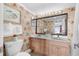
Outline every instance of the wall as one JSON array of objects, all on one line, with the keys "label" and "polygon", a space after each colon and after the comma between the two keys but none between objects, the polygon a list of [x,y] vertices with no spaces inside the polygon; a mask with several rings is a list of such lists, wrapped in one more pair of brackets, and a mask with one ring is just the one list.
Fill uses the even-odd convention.
[{"label": "wall", "polygon": [[[28,38],[30,36],[31,33],[31,19],[33,15],[31,13],[24,9],[20,4],[16,4],[16,3],[5,3],[4,5],[8,6],[12,8],[17,10],[20,11],[21,14],[21,25],[22,25],[23,34],[22,35],[20,35],[22,39],[26,39],[27,42],[28,42]],[[9,41],[13,39],[13,36],[10,36],[10,37],[4,37],[4,39],[5,41]],[[28,32],[29,34],[27,34]],[[27,34],[27,35],[26,34]],[[25,36],[26,35],[26,36]]]},{"label": "wall", "polygon": [[79,4],[76,4],[75,16],[74,20],[75,18],[74,25],[73,37],[72,44],[71,42],[72,46],[71,45],[72,49],[71,48],[72,52],[71,50],[72,55],[77,56],[79,56]]},{"label": "wall", "polygon": [[67,8],[63,11],[66,13],[68,13],[68,23],[66,24],[68,24],[67,28],[68,32],[67,33],[68,41],[70,41],[71,43],[73,36],[73,30],[74,26],[73,28],[74,23],[74,19],[75,11],[75,7],[73,8]]},{"label": "wall", "polygon": [[3,5],[4,4],[0,3],[0,56],[4,55],[3,54],[3,7],[2,9]]}]

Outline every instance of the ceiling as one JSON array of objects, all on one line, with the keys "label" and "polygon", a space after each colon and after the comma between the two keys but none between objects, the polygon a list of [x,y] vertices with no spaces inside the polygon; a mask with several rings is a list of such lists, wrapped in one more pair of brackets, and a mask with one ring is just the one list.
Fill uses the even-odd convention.
[{"label": "ceiling", "polygon": [[76,4],[74,3],[22,3],[22,5],[26,6],[24,7],[30,10],[33,14],[38,14],[43,12],[43,13],[48,11],[53,10],[51,11],[61,10],[68,7],[75,7]]}]

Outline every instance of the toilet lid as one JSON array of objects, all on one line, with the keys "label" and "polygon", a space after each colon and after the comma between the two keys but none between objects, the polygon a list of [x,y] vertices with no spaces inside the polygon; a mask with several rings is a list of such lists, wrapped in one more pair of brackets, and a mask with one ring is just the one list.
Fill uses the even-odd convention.
[{"label": "toilet lid", "polygon": [[25,52],[21,52],[17,54],[15,55],[17,56],[30,56],[30,54]]}]

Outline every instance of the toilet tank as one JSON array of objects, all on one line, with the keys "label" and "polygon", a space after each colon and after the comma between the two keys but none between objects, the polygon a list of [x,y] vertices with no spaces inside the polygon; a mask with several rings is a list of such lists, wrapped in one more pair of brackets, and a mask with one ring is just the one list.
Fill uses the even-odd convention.
[{"label": "toilet tank", "polygon": [[12,40],[14,41],[6,42],[5,41],[5,45],[6,55],[9,56],[13,56],[20,52],[23,45],[23,40]]}]

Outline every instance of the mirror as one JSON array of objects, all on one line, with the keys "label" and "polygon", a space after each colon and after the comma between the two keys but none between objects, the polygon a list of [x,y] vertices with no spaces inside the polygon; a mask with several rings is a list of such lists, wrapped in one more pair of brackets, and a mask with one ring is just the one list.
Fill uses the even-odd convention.
[{"label": "mirror", "polygon": [[39,18],[36,19],[36,34],[46,34],[59,35],[67,35],[67,24],[68,14],[66,13],[62,14],[56,15],[53,16],[50,16]]}]

